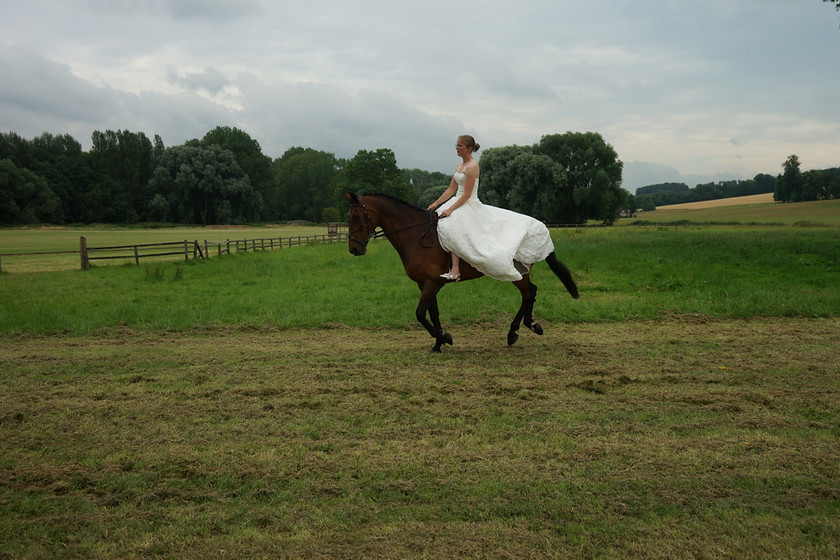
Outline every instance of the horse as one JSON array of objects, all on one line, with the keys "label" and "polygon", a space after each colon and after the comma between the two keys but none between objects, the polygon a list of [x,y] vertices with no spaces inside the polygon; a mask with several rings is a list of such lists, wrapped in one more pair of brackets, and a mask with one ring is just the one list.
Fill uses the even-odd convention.
[{"label": "horse", "polygon": [[[407,276],[417,284],[421,293],[415,314],[418,321],[436,341],[431,353],[440,353],[443,344],[453,345],[453,338],[441,327],[437,297],[438,292],[450,281],[440,276],[449,269],[450,256],[440,245],[437,234],[438,215],[433,210],[424,210],[396,198],[383,194],[358,195],[347,193],[346,198],[350,205],[348,235],[349,253],[359,257],[366,253],[368,242],[374,238],[386,237],[399,255]],[[520,291],[522,299],[521,305],[510,326],[507,336],[507,345],[513,345],[518,339],[518,331],[521,323],[538,335],[543,335],[541,324],[533,322],[533,309],[538,287],[530,281],[530,269],[520,263],[515,263],[522,275],[522,279],[512,282]],[[570,271],[556,256],[553,250],[545,260],[573,298],[579,298],[578,290]],[[484,275],[462,259],[461,266],[461,281],[473,280]]]}]

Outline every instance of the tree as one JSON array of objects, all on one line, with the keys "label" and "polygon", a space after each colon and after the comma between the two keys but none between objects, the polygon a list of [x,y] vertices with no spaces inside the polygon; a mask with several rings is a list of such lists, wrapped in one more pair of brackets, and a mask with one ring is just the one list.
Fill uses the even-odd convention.
[{"label": "tree", "polygon": [[372,193],[378,193],[387,194],[413,204],[417,202],[413,187],[398,168],[395,155],[390,149],[379,149],[375,151],[361,150],[342,168],[339,186],[339,191],[352,192],[357,194]]},{"label": "tree", "polygon": [[170,220],[170,213],[169,204],[165,197],[161,193],[156,193],[151,200],[149,208],[149,218],[151,221],[162,222],[166,222]]},{"label": "tree", "polygon": [[303,219],[316,222],[322,219],[324,209],[340,203],[334,199],[335,182],[339,173],[338,162],[333,154],[308,148],[291,148],[275,161],[272,166],[280,201],[279,210],[279,217],[286,220],[294,220]]},{"label": "tree", "polygon": [[[259,220],[262,207],[262,196],[252,188],[248,176],[244,173],[231,152],[217,145],[203,146],[184,146],[167,148],[150,183],[152,189],[166,199],[170,215],[177,222],[193,224],[220,224],[243,223]],[[159,198],[154,197],[156,213],[162,214],[164,209]]]},{"label": "tree", "polygon": [[568,223],[583,223],[588,219],[598,219],[608,224],[612,223],[617,219],[629,193],[620,188],[623,166],[613,147],[604,141],[600,134],[591,132],[580,133],[568,132],[564,134],[545,135],[534,148],[534,152],[539,155],[546,155],[564,168],[568,183],[557,194],[563,198],[559,206],[563,208],[562,221]]},{"label": "tree", "polygon": [[485,182],[489,183],[490,198],[481,195],[490,204],[494,194],[503,197],[505,207],[517,212],[529,215],[548,223],[560,223],[564,214],[562,191],[567,183],[565,172],[561,165],[544,155],[538,155],[529,149],[515,148],[493,153],[489,149],[482,159],[482,182],[479,186],[484,194]]},{"label": "tree", "polygon": [[621,214],[622,217],[635,217],[636,212],[639,207],[638,202],[639,202],[635,195],[629,194],[622,209]]},{"label": "tree", "polygon": [[91,165],[98,177],[98,195],[103,207],[94,210],[96,215],[105,215],[109,221],[126,221],[135,222],[146,218],[148,205],[153,195],[148,185],[156,165],[156,154],[163,142],[156,136],[154,146],[144,133],[134,133],[127,130],[113,131],[107,130],[103,132],[97,131],[92,132],[92,146],[90,152]]},{"label": "tree", "polygon": [[826,199],[840,199],[840,168],[831,168],[833,169],[828,169],[823,172],[824,178],[824,191]]},{"label": "tree", "polygon": [[802,190],[802,181],[799,158],[795,155],[790,155],[783,165],[783,174],[777,177],[774,195],[774,200],[786,202],[796,202],[801,200]]},{"label": "tree", "polygon": [[836,10],[840,11],[840,0],[823,0],[824,2],[828,2],[834,5],[835,6]]},{"label": "tree", "polygon": [[653,195],[648,194],[638,195],[638,190],[637,192],[636,199],[638,208],[644,211],[652,211],[656,209],[656,204]]},{"label": "tree", "polygon": [[0,225],[8,225],[27,224],[43,222],[54,223],[60,220],[61,212],[60,201],[53,191],[49,188],[46,180],[28,169],[18,167],[9,159],[1,159],[0,164]]},{"label": "tree", "polygon": [[51,190],[57,195],[61,202],[62,215],[60,221],[73,223],[85,221],[85,193],[96,180],[95,174],[91,168],[87,154],[83,152],[81,144],[68,134],[55,136],[46,132],[30,141],[30,149],[32,156],[32,170],[46,179]]},{"label": "tree", "polygon": [[510,205],[510,192],[517,181],[516,174],[516,168],[512,163],[518,158],[526,154],[533,154],[532,147],[516,146],[501,147],[485,149],[480,159],[481,172],[480,183],[480,199],[488,204],[505,208],[512,209]]},{"label": "tree", "polygon": [[325,223],[334,222],[340,222],[341,218],[340,214],[337,208],[333,207],[324,208],[321,218],[321,222]]},{"label": "tree", "polygon": [[443,187],[442,193],[449,185],[453,176],[438,172],[430,172],[415,168],[401,171],[404,176],[414,188],[415,198],[421,206],[426,206],[438,197],[431,199],[424,205],[423,205],[421,199],[428,190]]},{"label": "tree", "polygon": [[18,134],[10,131],[0,133],[0,160],[4,159],[8,159],[20,168],[31,168],[33,161],[29,142]]},{"label": "tree", "polygon": [[755,176],[753,180],[756,186],[756,194],[771,193],[775,191],[776,178],[768,174],[762,174],[760,173]]},{"label": "tree", "polygon": [[272,159],[263,154],[259,143],[243,131],[235,127],[219,126],[208,132],[201,141],[202,146],[217,145],[231,152],[242,170],[248,177],[253,188],[260,193],[265,206],[264,217],[268,219],[275,219],[279,217],[280,198],[277,192],[277,186],[272,171]]}]

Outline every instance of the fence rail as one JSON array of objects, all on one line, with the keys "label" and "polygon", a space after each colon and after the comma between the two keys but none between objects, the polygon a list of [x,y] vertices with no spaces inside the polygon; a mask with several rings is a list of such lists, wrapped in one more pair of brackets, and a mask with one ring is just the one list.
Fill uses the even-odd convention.
[{"label": "fence rail", "polygon": [[154,243],[118,246],[89,247],[85,236],[80,236],[81,269],[88,269],[91,261],[97,260],[126,259],[133,259],[138,267],[141,258],[182,255],[185,259],[203,257],[197,241],[190,241],[186,240],[176,242]]},{"label": "fence rail", "polygon": [[[215,241],[184,240],[180,241],[111,246],[89,246],[86,236],[80,236],[78,250],[0,254],[0,258],[5,257],[14,257],[79,254],[82,270],[90,268],[91,261],[104,260],[133,260],[136,266],[140,266],[140,261],[147,258],[181,256],[186,260],[212,257],[214,252],[216,256],[233,253],[262,250],[272,250],[288,247],[347,241],[346,224],[330,223],[326,235],[312,235]],[[2,272],[2,260],[0,260],[0,272]]]},{"label": "fence rail", "polygon": [[[272,250],[287,247],[327,243],[346,240],[346,234],[338,232],[334,234],[235,240],[215,241],[204,240],[202,244],[198,240],[103,247],[89,247],[84,236],[80,238],[81,269],[88,269],[92,260],[115,259],[133,259],[138,267],[142,258],[170,256],[183,256],[185,260],[211,257],[211,250],[215,249],[216,257],[225,254],[262,250]],[[98,255],[99,253],[119,253],[115,254]]]}]

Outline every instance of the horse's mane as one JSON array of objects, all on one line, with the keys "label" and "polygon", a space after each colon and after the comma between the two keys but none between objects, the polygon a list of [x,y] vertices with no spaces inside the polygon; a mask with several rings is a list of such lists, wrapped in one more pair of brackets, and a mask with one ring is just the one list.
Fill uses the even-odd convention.
[{"label": "horse's mane", "polygon": [[382,193],[367,193],[360,196],[372,196],[386,199],[393,202],[406,207],[409,209],[425,213],[429,211],[427,209],[423,209],[415,205],[393,196],[388,194]]}]

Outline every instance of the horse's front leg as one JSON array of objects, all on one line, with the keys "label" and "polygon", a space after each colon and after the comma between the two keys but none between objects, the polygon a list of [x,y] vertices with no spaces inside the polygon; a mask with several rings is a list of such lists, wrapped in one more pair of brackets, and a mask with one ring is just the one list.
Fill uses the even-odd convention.
[{"label": "horse's front leg", "polygon": [[520,307],[511,324],[507,337],[508,345],[513,345],[518,339],[518,331],[521,323],[524,321],[525,326],[540,336],[544,333],[540,324],[533,322],[533,309],[538,289],[536,285],[531,283],[529,277],[525,277],[514,283],[520,291],[522,298],[522,302]]},{"label": "horse's front leg", "polygon": [[[436,295],[441,287],[434,285],[421,289],[421,296],[416,311],[416,318],[436,341],[431,353],[440,353],[442,345],[447,344],[452,345],[453,341],[451,335],[443,330],[440,323],[438,306],[437,302]],[[429,319],[426,318],[428,313]]]}]

